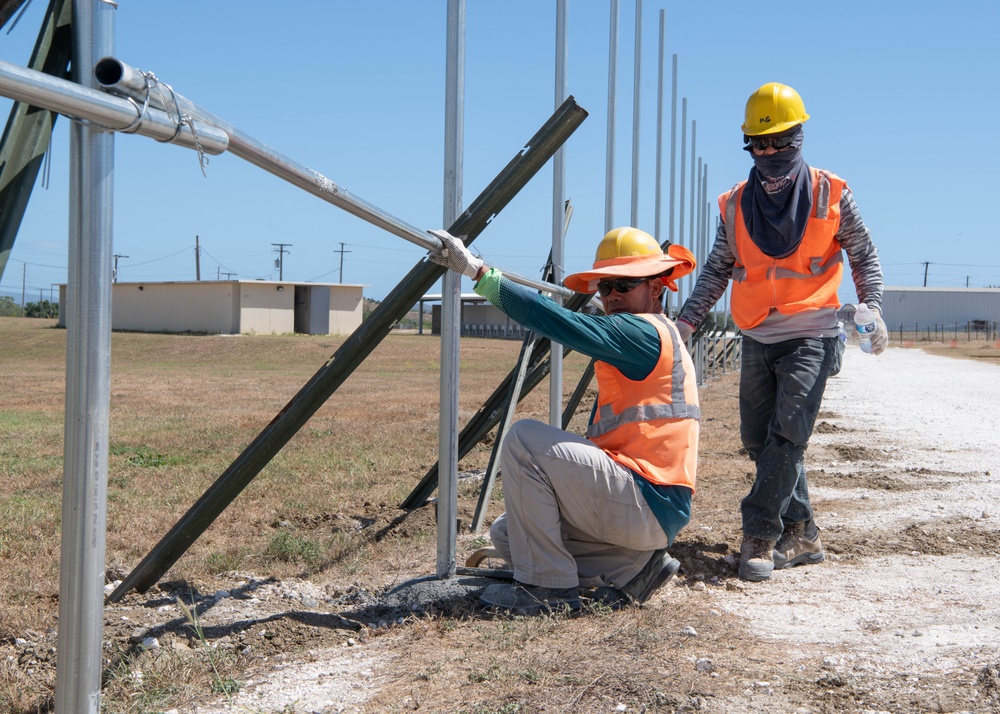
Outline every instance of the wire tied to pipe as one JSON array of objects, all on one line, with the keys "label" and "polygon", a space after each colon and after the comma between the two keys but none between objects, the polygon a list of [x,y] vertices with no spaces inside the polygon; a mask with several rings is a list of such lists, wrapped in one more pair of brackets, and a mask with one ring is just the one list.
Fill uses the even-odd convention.
[{"label": "wire tied to pipe", "polygon": [[[182,112],[176,94],[171,86],[158,80],[154,73],[137,70],[144,79],[144,94],[143,103],[138,121],[141,125],[142,116],[148,108],[151,93],[155,88],[160,95],[164,109],[170,115],[170,108],[172,104],[176,120],[175,132],[170,138],[162,140],[156,139],[161,143],[172,143],[180,134],[185,125],[190,127],[195,143],[199,165],[203,177],[207,177],[205,169],[210,161],[202,146],[193,117],[189,114]],[[125,96],[131,103],[138,108],[138,103],[130,97]],[[139,125],[133,122],[134,128],[129,127],[133,133]],[[169,93],[169,100],[163,91],[164,87]]]},{"label": "wire tied to pipe", "polygon": [[[199,167],[203,176],[207,178],[205,168],[209,162],[209,158],[205,151],[198,133],[194,118],[190,114],[182,112],[175,93],[170,85],[159,81],[153,72],[136,71],[143,77],[142,103],[127,94],[119,93],[118,96],[128,102],[136,111],[136,117],[126,127],[118,128],[73,116],[67,115],[72,121],[98,130],[134,134],[139,132],[151,104],[150,100],[154,89],[158,91],[163,109],[174,124],[174,132],[168,139],[154,139],[161,143],[173,143],[180,135],[185,125],[190,128],[194,140],[198,158]],[[164,87],[169,93],[169,100],[163,89]]]}]

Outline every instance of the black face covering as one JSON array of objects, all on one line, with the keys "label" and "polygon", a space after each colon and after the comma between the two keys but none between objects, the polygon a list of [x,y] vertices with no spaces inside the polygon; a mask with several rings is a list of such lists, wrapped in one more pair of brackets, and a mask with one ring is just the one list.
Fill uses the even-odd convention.
[{"label": "black face covering", "polygon": [[800,125],[795,127],[794,140],[790,147],[770,155],[758,155],[751,152],[754,162],[741,198],[741,208],[748,233],[756,246],[768,256],[775,258],[787,257],[797,249],[803,238],[812,203],[812,191],[810,171],[801,154],[803,133]]}]

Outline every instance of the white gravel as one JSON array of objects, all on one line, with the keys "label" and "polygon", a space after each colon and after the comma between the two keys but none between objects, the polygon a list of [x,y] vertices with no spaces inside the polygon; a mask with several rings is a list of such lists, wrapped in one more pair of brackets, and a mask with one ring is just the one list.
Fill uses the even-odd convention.
[{"label": "white gravel", "polygon": [[[810,488],[819,526],[848,525],[853,528],[899,528],[949,517],[974,518],[978,529],[1000,531],[1000,366],[930,355],[918,349],[890,349],[878,357],[864,354],[854,345],[848,345],[843,371],[829,383],[820,417],[844,430],[813,436],[806,467],[836,472],[869,466],[830,460],[832,444],[863,446],[888,453],[889,462],[877,467],[883,471],[910,474],[919,479],[924,469],[933,472],[934,483],[945,482],[945,487],[904,490]],[[719,606],[741,617],[758,636],[784,642],[804,658],[821,654],[832,667],[855,671],[875,669],[907,676],[937,675],[962,669],[973,672],[1000,659],[1000,559],[977,554],[933,556],[906,552],[849,563],[832,557],[824,564],[777,571],[770,582],[750,585],[737,592],[719,592]],[[847,513],[830,513],[823,501],[857,501]]]}]

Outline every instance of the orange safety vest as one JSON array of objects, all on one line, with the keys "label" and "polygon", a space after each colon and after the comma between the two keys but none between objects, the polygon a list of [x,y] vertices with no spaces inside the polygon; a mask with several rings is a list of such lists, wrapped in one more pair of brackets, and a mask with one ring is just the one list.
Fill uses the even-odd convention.
[{"label": "orange safety vest", "polygon": [[661,314],[640,314],[659,332],[661,347],[657,364],[646,379],[639,381],[630,380],[618,369],[600,360],[594,364],[598,385],[598,401],[593,420],[585,435],[617,462],[639,474],[653,484],[686,486],[694,491],[696,472],[700,411],[694,366],[674,324]]},{"label": "orange safety vest", "polygon": [[763,322],[772,308],[785,315],[828,307],[840,307],[837,291],[843,275],[843,250],[835,237],[840,225],[840,200],[845,181],[833,174],[810,167],[813,190],[813,213],[808,219],[803,239],[794,253],[779,260],[763,253],[752,240],[746,228],[741,208],[741,196],[747,182],[743,181],[718,198],[720,210],[725,217],[727,240],[735,260],[731,306],[734,322],[742,329],[752,328]]}]

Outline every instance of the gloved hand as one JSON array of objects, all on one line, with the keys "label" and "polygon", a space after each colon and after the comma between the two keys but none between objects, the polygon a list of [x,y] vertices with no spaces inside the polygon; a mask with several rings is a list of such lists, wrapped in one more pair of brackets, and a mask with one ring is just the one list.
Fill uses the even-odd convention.
[{"label": "gloved hand", "polygon": [[888,344],[888,332],[886,324],[883,319],[880,312],[876,309],[874,312],[876,317],[875,322],[875,330],[871,333],[870,340],[872,348],[872,354],[877,355],[881,354],[886,348]]},{"label": "gloved hand", "polygon": [[431,251],[429,255],[430,260],[453,271],[475,279],[483,265],[482,259],[472,254],[460,239],[443,230],[433,230],[428,232],[440,239],[444,245],[437,251]]},{"label": "gloved hand", "polygon": [[691,325],[683,320],[678,319],[675,323],[680,334],[682,342],[687,342],[695,331],[695,327]]}]

